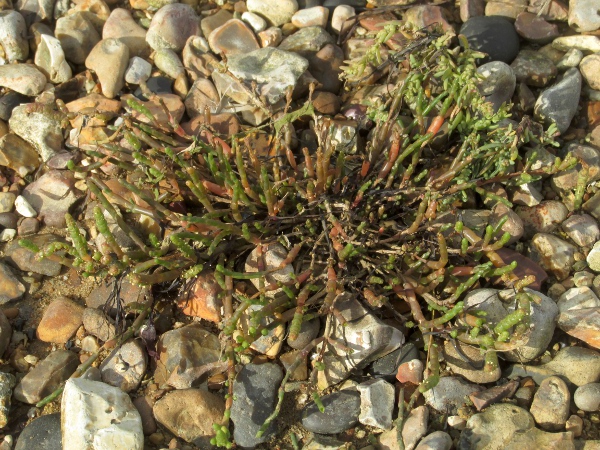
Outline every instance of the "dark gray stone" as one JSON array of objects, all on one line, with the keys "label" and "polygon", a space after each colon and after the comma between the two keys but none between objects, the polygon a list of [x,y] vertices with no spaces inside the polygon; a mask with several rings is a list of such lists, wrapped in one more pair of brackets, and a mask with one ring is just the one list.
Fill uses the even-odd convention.
[{"label": "dark gray stone", "polygon": [[302,323],[300,331],[296,339],[292,341],[288,336],[287,344],[294,349],[300,350],[307,346],[318,334],[320,329],[320,320],[317,318]]},{"label": "dark gray stone", "polygon": [[510,64],[518,54],[519,48],[519,37],[512,23],[504,18],[496,16],[478,16],[471,18],[464,23],[460,30],[460,34],[465,35],[471,48],[488,54],[489,56],[483,59],[483,63],[490,61],[501,61]]},{"label": "dark gray stone", "polygon": [[278,389],[283,376],[283,370],[277,365],[272,363],[260,364],[247,364],[239,373],[234,384],[234,395],[235,399],[231,411],[231,418],[234,424],[234,440],[241,447],[252,447],[265,442],[274,430],[272,425],[261,438],[255,438],[256,434],[269,415],[273,412]]},{"label": "dark gray stone", "polygon": [[536,120],[543,123],[548,127],[551,123],[555,123],[561,134],[567,130],[575,114],[579,105],[582,81],[582,76],[577,68],[572,68],[566,71],[562,79],[542,92],[536,102],[534,110],[534,116]]},{"label": "dark gray stone", "polygon": [[16,443],[14,450],[62,450],[61,421],[61,417],[60,413],[55,413],[42,416],[33,421],[23,429]]},{"label": "dark gray stone", "polygon": [[360,412],[360,395],[357,391],[351,390],[344,390],[321,397],[321,401],[325,407],[324,413],[320,412],[317,405],[313,403],[307,406],[303,412],[302,421],[302,425],[308,430],[315,433],[326,434],[334,434],[342,432],[352,427],[357,423]]},{"label": "dark gray stone", "polygon": [[6,94],[0,98],[0,120],[8,121],[12,113],[12,110],[17,106],[22,103],[29,103],[28,97],[13,91],[11,91]]},{"label": "dark gray stone", "polygon": [[404,363],[419,358],[419,352],[415,345],[409,342],[396,350],[377,360],[373,363],[371,373],[376,377],[382,377],[391,379],[395,378],[399,366]]}]

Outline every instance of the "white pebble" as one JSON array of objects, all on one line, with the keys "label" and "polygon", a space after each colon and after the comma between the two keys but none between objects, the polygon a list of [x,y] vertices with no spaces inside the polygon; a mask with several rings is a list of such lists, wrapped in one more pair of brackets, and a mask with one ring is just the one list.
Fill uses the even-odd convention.
[{"label": "white pebble", "polygon": [[347,19],[356,15],[355,10],[352,6],[344,5],[338,5],[334,10],[332,16],[331,23],[332,29],[338,33],[340,32],[343,24]]},{"label": "white pebble", "polygon": [[146,81],[151,75],[152,65],[142,58],[135,56],[129,60],[129,63],[125,73],[125,81],[130,84],[139,84]]},{"label": "white pebble", "polygon": [[38,215],[36,211],[23,196],[19,195],[15,201],[15,208],[17,212],[21,215],[25,217],[35,217]]},{"label": "white pebble", "polygon": [[267,22],[263,18],[256,14],[251,12],[244,12],[241,17],[243,21],[247,23],[254,31],[256,33],[263,31],[267,28]]},{"label": "white pebble", "polygon": [[0,233],[0,241],[3,242],[7,242],[11,241],[16,237],[17,231],[16,229],[10,229],[9,228],[2,230]]}]

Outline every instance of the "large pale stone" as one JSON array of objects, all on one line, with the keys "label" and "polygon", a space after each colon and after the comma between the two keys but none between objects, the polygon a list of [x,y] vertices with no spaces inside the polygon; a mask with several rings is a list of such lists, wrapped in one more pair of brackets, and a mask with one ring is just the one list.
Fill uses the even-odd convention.
[{"label": "large pale stone", "polygon": [[128,395],[119,389],[100,382],[79,378],[67,380],[63,394],[61,406],[61,427],[63,446],[63,450],[81,450],[85,449],[102,450],[142,450],[144,445],[141,416],[132,403]]},{"label": "large pale stone", "polygon": [[33,65],[25,64],[9,64],[5,65],[0,65],[0,87],[6,87],[14,91],[27,96],[33,96],[39,94],[45,86],[46,82],[46,77],[40,70]]}]

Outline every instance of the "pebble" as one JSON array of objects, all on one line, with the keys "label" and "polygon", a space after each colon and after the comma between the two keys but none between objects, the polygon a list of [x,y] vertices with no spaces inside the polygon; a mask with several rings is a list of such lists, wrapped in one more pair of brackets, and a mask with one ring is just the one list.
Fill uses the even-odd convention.
[{"label": "pebble", "polygon": [[206,38],[216,29],[223,25],[230,20],[234,18],[232,13],[224,9],[220,9],[215,13],[203,18],[201,21],[201,27],[202,33]]},{"label": "pebble", "polygon": [[567,386],[561,378],[553,376],[543,380],[534,396],[533,401],[530,408],[530,412],[539,426],[548,431],[557,431],[563,428],[569,416],[569,408],[571,396]]},{"label": "pebble", "polygon": [[0,12],[0,43],[6,58],[11,63],[13,62],[26,60],[29,54],[29,46],[27,40],[27,28],[24,17],[17,11],[5,10]]},{"label": "pebble", "polygon": [[[351,354],[337,347],[326,345],[326,349],[323,353],[324,370],[318,372],[317,379],[318,388],[322,390],[347,378],[351,371],[364,367],[373,361],[399,348],[404,342],[404,335],[399,330],[386,324],[369,312],[362,317],[352,320],[345,318],[346,322],[342,324],[338,319],[331,315],[327,317],[328,325],[332,339],[344,339],[345,345],[355,350]],[[343,305],[339,303],[335,306],[343,317],[345,312],[354,308],[353,304],[359,303],[356,299],[352,299]]]},{"label": "pebble", "polygon": [[[250,363],[245,365],[238,374],[234,386],[234,395],[236,399],[231,409],[231,419],[234,424],[234,431],[233,436],[236,443],[242,447],[252,447],[265,442],[275,430],[273,423],[261,438],[256,438],[256,434],[274,408],[278,389],[283,377],[283,372],[278,365],[271,363],[258,365]],[[356,410],[356,419],[359,412],[359,394],[355,393],[357,401]]]},{"label": "pebble", "polygon": [[478,412],[491,405],[499,402],[506,398],[512,397],[516,392],[520,384],[515,379],[505,384],[492,387],[483,391],[478,391],[473,393],[469,397]]},{"label": "pebble", "polygon": [[63,446],[63,450],[80,450],[86,448],[90,448],[106,450],[119,450],[125,448],[132,450],[142,450],[144,446],[144,441],[141,418],[128,395],[119,389],[100,382],[77,378],[67,380],[64,390],[61,403],[61,427]]},{"label": "pebble", "polygon": [[358,385],[357,389],[360,394],[360,409],[359,422],[365,425],[371,426],[382,429],[391,429],[392,425],[392,414],[395,402],[395,390],[393,385],[381,379],[374,379]]},{"label": "pebble", "polygon": [[195,445],[199,448],[211,448],[210,440],[215,434],[212,423],[218,423],[222,421],[225,408],[225,403],[221,396],[213,393],[197,389],[174,390],[168,393],[154,405],[153,412],[158,422],[176,436],[180,437],[187,442]]},{"label": "pebble", "polygon": [[[274,271],[265,277],[265,285],[275,285],[279,282],[284,284],[289,282],[293,279],[294,271],[293,265],[289,264],[281,268],[279,268],[287,256],[288,252],[280,243],[272,243],[263,248],[263,257],[264,270],[269,271]],[[259,272],[258,250],[254,249],[247,257],[245,265],[245,272],[250,273]],[[245,67],[243,56],[234,64],[240,75],[247,74],[248,78],[252,76],[250,70],[252,66],[247,67],[247,72],[242,71]],[[282,292],[281,288],[266,291],[268,296],[273,297],[280,292]],[[262,62],[271,70],[275,70],[275,66],[271,66],[269,58],[265,57]],[[259,290],[259,283],[258,279],[251,279],[254,286]],[[278,50],[269,48],[261,50],[276,51]]]},{"label": "pebble", "polygon": [[8,64],[6,65],[0,65],[0,87],[4,87],[9,88],[18,93],[28,96],[32,96],[37,95],[42,92],[46,84],[46,77],[38,68],[33,65],[27,64]]},{"label": "pebble", "polygon": [[584,79],[590,87],[595,90],[600,90],[600,54],[592,54],[594,55],[589,55],[583,58],[580,63],[579,66],[581,73]]},{"label": "pebble", "polygon": [[[145,396],[141,397],[138,397],[132,401],[140,415],[142,420],[142,424],[144,435],[148,436],[151,435],[157,431],[157,424],[153,412],[153,408],[156,402],[152,396]],[[173,391],[176,392],[185,392],[185,389],[180,391]]]},{"label": "pebble", "polygon": [[477,391],[484,390],[481,386],[469,383],[460,377],[447,376],[440,378],[439,383],[433,388],[427,391],[423,394],[427,404],[439,412],[449,414],[457,414],[458,410],[468,401],[468,396]]},{"label": "pebble", "polygon": [[57,84],[65,82],[72,78],[72,72],[71,68],[65,59],[65,55],[59,40],[49,35],[43,34],[41,38],[35,54],[35,63],[44,73],[52,83]]},{"label": "pebble", "polygon": [[131,14],[127,9],[121,8],[115,8],[107,19],[102,29],[102,40],[113,38],[118,40],[127,46],[131,56],[142,57],[147,57],[150,53],[150,48],[146,40],[146,30],[137,23],[133,18]]},{"label": "pebble", "polygon": [[562,376],[571,383],[577,386],[580,386],[591,383],[600,382],[600,353],[591,349],[580,347],[565,347],[558,352],[551,361],[540,367]]},{"label": "pebble", "polygon": [[208,37],[208,42],[213,52],[217,54],[223,54],[229,57],[235,55],[239,55],[243,56],[261,48],[252,30],[242,21],[238,19],[231,19],[223,25],[215,29]]},{"label": "pebble", "polygon": [[415,450],[450,450],[453,444],[453,440],[449,434],[443,431],[436,431],[426,436],[420,441]]},{"label": "pebble", "polygon": [[152,49],[167,48],[179,52],[183,49],[188,38],[191,36],[199,34],[200,30],[198,17],[192,7],[186,4],[177,3],[166,5],[159,9],[152,19],[146,35],[146,40]]},{"label": "pebble", "polygon": [[27,373],[16,387],[13,394],[15,399],[23,403],[34,404],[51,394],[63,382],[69,378],[79,365],[79,361],[75,353],[65,350],[57,350],[52,352],[43,360]]},{"label": "pebble", "polygon": [[185,69],[178,55],[171,49],[162,48],[155,51],[153,55],[154,61],[154,65],[161,71],[169,77],[175,79],[182,77],[185,77]]},{"label": "pebble", "polygon": [[442,31],[445,32],[456,33],[453,27],[447,20],[445,11],[441,6],[425,4],[426,5],[419,5],[409,8],[404,15],[404,19],[407,24],[411,24],[415,29],[428,28],[434,25],[441,27]]},{"label": "pebble", "polygon": [[322,434],[336,434],[347,430],[357,424],[361,413],[361,394],[354,390],[343,390],[320,397],[325,408],[323,412],[320,412],[316,404],[312,403],[305,407],[302,416],[302,425],[309,431]]},{"label": "pebble", "polygon": [[28,450],[32,449],[41,450],[62,450],[61,423],[61,413],[54,413],[41,416],[29,423],[21,432],[15,444],[14,450]]},{"label": "pebble", "polygon": [[65,228],[66,225],[65,214],[69,212],[74,203],[81,199],[84,194],[74,187],[75,179],[72,172],[59,170],[50,170],[36,180],[25,188],[22,193],[22,197],[37,211],[36,216],[44,222],[48,226],[58,228]]},{"label": "pebble", "polygon": [[152,65],[142,58],[135,55],[129,62],[125,72],[124,78],[127,83],[132,84],[138,85],[144,83],[151,76]]},{"label": "pebble", "polygon": [[575,404],[580,410],[588,412],[600,411],[600,383],[590,383],[581,386],[576,389],[574,395],[574,400]]},{"label": "pebble", "polygon": [[206,272],[198,275],[195,280],[192,288],[187,295],[183,296],[178,300],[178,304],[184,314],[217,323],[221,322],[221,310],[222,306],[221,295],[222,290],[216,280],[212,272]]},{"label": "pebble", "polygon": [[91,51],[85,61],[85,66],[95,72],[101,85],[103,95],[109,98],[115,98],[124,85],[124,75],[128,65],[129,57],[129,49],[124,43],[117,39],[113,38],[101,40]]},{"label": "pebble", "polygon": [[460,33],[466,37],[471,48],[489,55],[484,62],[490,61],[500,61],[510,64],[517,55],[519,50],[519,38],[512,23],[502,17],[490,16],[481,16],[468,19],[460,28]]},{"label": "pebble", "polygon": [[[399,373],[400,366],[419,358],[419,353],[414,343],[408,342],[397,349],[380,358],[373,362],[371,369],[374,376],[383,377],[389,381],[394,379]],[[413,369],[418,369],[414,363],[413,365]]]},{"label": "pebble", "polygon": [[202,366],[220,361],[221,347],[218,338],[197,324],[193,324],[169,331],[160,336],[157,346],[157,350],[160,359],[155,374],[155,381],[159,384],[167,383],[178,389],[189,388],[207,378],[207,373]]},{"label": "pebble", "polygon": [[530,42],[542,45],[549,43],[559,36],[558,26],[545,20],[544,18],[529,12],[522,12],[517,15],[514,26],[518,34],[525,39]]},{"label": "pebble", "polygon": [[[60,263],[46,259],[41,260],[37,260],[34,253],[27,249],[22,247],[16,242],[12,242],[5,248],[5,256],[8,262],[16,266],[23,271],[27,272],[29,271],[52,277],[57,276],[63,267]],[[30,237],[29,240],[39,247],[60,239],[57,235],[48,234],[46,235],[38,235]]]},{"label": "pebble", "polygon": [[565,431],[572,432],[574,437],[578,437],[581,436],[583,429],[583,419],[578,416],[574,414],[570,416],[565,425]]},{"label": "pebble", "polygon": [[512,68],[518,82],[525,82],[528,86],[539,87],[545,87],[556,77],[557,69],[554,63],[548,58],[542,54],[534,50],[523,49],[519,53],[511,65]]},{"label": "pebble", "polygon": [[486,100],[492,103],[496,112],[502,104],[510,102],[515,90],[516,84],[516,76],[510,65],[500,61],[494,61],[482,65],[477,69],[477,73],[483,78],[479,81],[478,88],[480,92]]},{"label": "pebble", "polygon": [[571,36],[564,36],[556,38],[552,43],[552,47],[565,52],[573,48],[580,50],[583,52],[588,52],[595,53],[600,52],[600,38],[592,35],[575,35]]},{"label": "pebble", "polygon": [[[405,450],[413,450],[419,441],[427,432],[429,417],[429,409],[425,406],[419,406],[410,411],[403,424],[402,433],[402,438],[405,445]],[[381,450],[398,450],[397,435],[397,428],[395,427],[390,430],[383,433],[379,436],[378,441]]]},{"label": "pebble", "polygon": [[0,427],[3,428],[7,426],[10,416],[11,402],[11,398],[13,393],[13,389],[16,383],[16,379],[15,376],[9,373],[0,372]]},{"label": "pebble", "polygon": [[[107,313],[110,317],[116,317],[117,313],[117,309],[115,303],[107,303],[107,299],[111,296],[114,288],[114,282],[104,282],[92,290],[90,294],[85,298],[86,306],[92,308],[101,309]],[[131,303],[144,303],[153,296],[148,286],[140,286],[133,284],[127,277],[120,282],[120,288],[119,292],[122,305],[125,307]]]},{"label": "pebble", "polygon": [[447,366],[451,370],[453,374],[460,375],[471,382],[481,384],[495,382],[501,377],[501,369],[498,367],[492,371],[484,370],[485,359],[485,355],[479,348],[467,345],[456,340],[455,345],[460,349],[462,354],[467,357],[469,361],[465,361],[461,355],[457,351],[453,344],[449,341],[444,341],[443,353]]},{"label": "pebble", "polygon": [[[62,150],[64,141],[62,132],[61,121],[58,117],[51,116],[40,112],[32,111],[29,104],[24,104],[14,108],[9,123],[12,132],[33,146],[41,157],[44,162],[49,160]],[[0,66],[0,69],[5,66]]]},{"label": "pebble", "polygon": [[84,308],[78,304],[67,298],[59,296],[48,305],[38,326],[36,334],[38,338],[44,342],[49,342],[63,344],[67,342],[75,333],[82,324],[82,319]]},{"label": "pebble", "polygon": [[280,28],[276,27],[271,27],[259,33],[258,34],[260,41],[262,47],[276,47],[280,44],[283,39],[283,34]]},{"label": "pebble", "polygon": [[54,33],[56,38],[59,39],[67,60],[75,64],[83,64],[92,49],[101,39],[100,35],[85,13],[78,12],[57,19]]},{"label": "pebble", "polygon": [[595,348],[600,348],[600,307],[592,307],[566,311],[560,314],[558,321],[558,326],[561,330]]},{"label": "pebble", "polygon": [[594,31],[600,29],[600,14],[596,0],[571,0],[569,3],[569,9],[568,20],[569,26],[579,33]]},{"label": "pebble", "polygon": [[545,233],[538,233],[531,239],[531,252],[530,257],[541,265],[546,270],[550,272],[560,281],[567,278],[575,261],[574,256],[578,249],[571,244],[553,235]]},{"label": "pebble", "polygon": [[268,25],[265,19],[257,14],[247,11],[242,14],[241,19],[249,25],[255,33],[259,33],[267,29]]},{"label": "pebble", "polygon": [[312,26],[318,26],[324,28],[328,27],[327,26],[329,15],[329,9],[321,6],[317,6],[299,10],[291,17],[291,23],[298,28],[302,28]]},{"label": "pebble", "polygon": [[542,122],[547,126],[554,122],[560,133],[564,134],[571,122],[578,108],[582,78],[580,72],[575,68],[567,70],[562,79],[542,92],[536,102],[534,112],[536,120]]},{"label": "pebble", "polygon": [[303,321],[299,332],[297,338],[293,340],[289,338],[289,327],[288,330],[288,337],[286,342],[290,347],[294,349],[301,350],[310,344],[312,340],[316,338],[319,332],[320,328],[320,320],[317,318],[305,321]]},{"label": "pebble", "polygon": [[309,70],[313,77],[322,85],[319,90],[338,94],[343,82],[338,78],[341,71],[341,67],[345,59],[343,50],[336,45],[331,44],[327,44],[319,51],[314,55],[309,57]]},{"label": "pebble", "polygon": [[289,22],[296,11],[298,11],[298,4],[296,0],[247,0],[246,5],[248,11],[255,13],[267,19],[271,26],[279,27]]},{"label": "pebble", "polygon": [[332,14],[331,21],[331,28],[339,34],[345,21],[352,17],[356,15],[355,9],[349,5],[340,5],[335,7]]},{"label": "pebble", "polygon": [[145,350],[142,344],[139,341],[129,340],[109,354],[100,366],[103,382],[119,388],[124,392],[131,392],[137,389],[147,369],[147,358]]},{"label": "pebble", "polygon": [[581,247],[590,247],[600,239],[600,229],[595,219],[587,214],[578,214],[570,216],[562,222],[561,227],[562,229],[575,244]]},{"label": "pebble", "polygon": [[584,56],[582,51],[574,48],[568,50],[557,64],[557,68],[559,71],[566,70],[570,68],[578,67],[580,63]]},{"label": "pebble", "polygon": [[290,52],[297,53],[301,56],[308,58],[321,50],[326,44],[334,44],[335,42],[334,38],[326,31],[322,27],[311,26],[309,27],[302,28],[293,34],[283,39],[278,48]]},{"label": "pebble", "polygon": [[416,385],[420,384],[423,380],[423,375],[424,367],[422,362],[418,359],[414,359],[407,362],[400,364],[396,375],[396,379],[401,383],[410,383]]},{"label": "pebble", "polygon": [[[14,274],[10,267],[3,263],[0,263],[0,305],[7,303],[7,302],[21,298],[26,291],[25,287]],[[0,343],[0,356],[4,353],[5,348]],[[1,315],[0,316],[0,323],[2,322]],[[1,324],[0,328],[2,328]],[[2,341],[1,337],[0,341]]]},{"label": "pebble", "polygon": [[556,230],[559,226],[566,218],[569,212],[565,205],[559,201],[550,200],[543,201],[538,205],[531,207],[520,206],[516,208],[516,212],[523,222],[525,229],[525,237],[530,238],[537,233],[550,233]]}]

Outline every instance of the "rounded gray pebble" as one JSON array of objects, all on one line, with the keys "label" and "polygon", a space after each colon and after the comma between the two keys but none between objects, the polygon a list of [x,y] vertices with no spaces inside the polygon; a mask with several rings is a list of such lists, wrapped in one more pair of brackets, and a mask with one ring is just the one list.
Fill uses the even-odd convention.
[{"label": "rounded gray pebble", "polygon": [[576,406],[581,410],[589,412],[592,412],[600,410],[600,383],[590,383],[577,388],[574,394],[574,401]]},{"label": "rounded gray pebble", "polygon": [[320,412],[317,405],[313,403],[307,406],[303,412],[302,425],[308,430],[315,433],[326,434],[336,434],[345,431],[352,427],[357,423],[360,412],[360,395],[357,391],[351,390],[344,390],[321,397],[321,401],[325,407],[324,413]]}]

